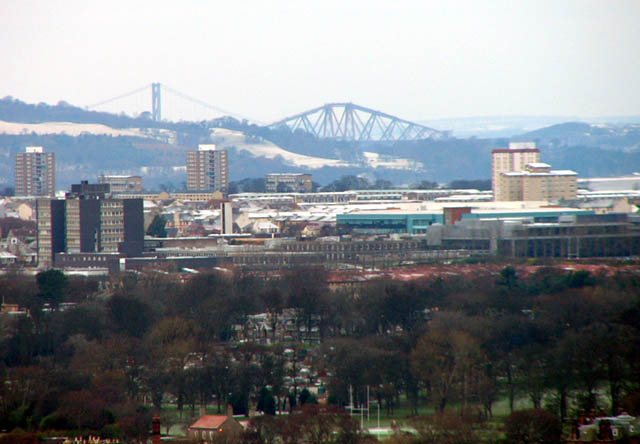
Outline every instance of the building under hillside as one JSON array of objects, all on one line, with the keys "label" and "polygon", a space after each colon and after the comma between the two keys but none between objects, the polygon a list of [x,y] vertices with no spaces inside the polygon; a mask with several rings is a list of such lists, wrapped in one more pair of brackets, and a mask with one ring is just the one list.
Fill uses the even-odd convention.
[{"label": "building under hillside", "polygon": [[189,191],[220,191],[226,195],[228,188],[229,180],[227,150],[217,149],[215,144],[208,144],[206,145],[199,145],[198,151],[187,151],[187,187]]},{"label": "building under hillside", "polygon": [[44,148],[40,146],[31,146],[26,148],[24,153],[15,154],[15,196],[54,196],[55,192],[55,153],[44,152]]}]

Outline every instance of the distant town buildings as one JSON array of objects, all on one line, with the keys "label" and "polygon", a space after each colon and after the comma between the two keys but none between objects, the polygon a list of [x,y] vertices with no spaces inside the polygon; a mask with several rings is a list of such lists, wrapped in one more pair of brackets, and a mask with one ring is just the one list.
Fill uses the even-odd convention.
[{"label": "distant town buildings", "polygon": [[510,143],[509,149],[493,149],[492,154],[492,185],[495,201],[554,201],[575,199],[577,195],[577,173],[570,170],[552,170],[550,165],[540,162],[540,152],[533,142],[524,142],[520,143]]},{"label": "distant town buildings", "polygon": [[101,184],[109,184],[112,193],[140,192],[143,190],[142,183],[142,179],[140,176],[128,175],[100,175],[97,181]]},{"label": "distant town buildings", "polygon": [[[143,192],[140,176],[101,175],[98,183],[75,183],[63,199],[52,198],[53,193],[28,199],[0,199],[0,216],[37,220],[37,235],[15,230],[6,239],[0,266],[37,264],[41,267],[82,268],[98,272],[145,269],[151,266],[196,268],[228,265],[260,269],[304,265],[327,266],[393,264],[409,261],[437,261],[474,256],[498,255],[508,257],[623,257],[640,255],[640,217],[635,216],[640,198],[637,176],[609,179],[592,179],[594,189],[609,180],[624,189],[611,191],[577,190],[577,173],[569,170],[552,170],[550,165],[542,162],[534,143],[510,143],[509,148],[492,151],[492,191],[433,189],[357,190],[313,193],[310,174],[292,173],[267,174],[265,178],[267,193],[241,193],[227,196],[228,182],[227,152],[205,144],[187,155],[188,190],[176,192]],[[27,159],[27,154],[45,155],[41,147],[29,147],[15,165],[41,165],[35,170],[45,177],[50,168],[47,157]],[[145,223],[165,220],[165,234],[144,238]]]},{"label": "distant town buildings", "polygon": [[313,187],[311,174],[297,173],[274,173],[266,175],[265,185],[266,191],[270,193],[283,192],[307,193],[312,191]]},{"label": "distant town buildings", "polygon": [[218,149],[213,143],[206,145],[199,145],[198,151],[187,151],[187,187],[189,191],[220,191],[226,195],[229,181],[227,151]]},{"label": "distant town buildings", "polygon": [[636,172],[631,175],[614,177],[592,178],[586,178],[578,179],[578,184],[580,188],[595,192],[606,191],[636,191],[640,190],[640,173]]},{"label": "distant town buildings", "polygon": [[[144,239],[143,207],[142,199],[115,199],[110,196],[109,184],[89,184],[84,180],[81,184],[72,185],[71,192],[66,194],[65,199],[37,199],[36,204],[38,235],[37,245],[38,251],[38,266],[43,267],[52,267],[56,261],[56,254],[63,253],[69,255],[85,253],[104,253],[130,255],[139,255],[142,251]],[[85,255],[83,262],[88,262]]]},{"label": "distant town buildings", "polygon": [[55,193],[55,154],[44,152],[44,148],[40,146],[31,146],[26,148],[25,153],[19,153],[15,155],[15,196],[53,196]]}]

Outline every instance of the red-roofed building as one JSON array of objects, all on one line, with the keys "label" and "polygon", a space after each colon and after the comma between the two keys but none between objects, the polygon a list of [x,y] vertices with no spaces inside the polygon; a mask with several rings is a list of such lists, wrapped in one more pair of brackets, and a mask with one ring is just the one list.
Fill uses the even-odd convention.
[{"label": "red-roofed building", "polygon": [[188,435],[190,439],[200,442],[207,443],[220,442],[221,440],[228,442],[239,436],[243,429],[241,424],[233,417],[231,407],[229,406],[227,415],[203,415],[194,423],[188,428]]}]

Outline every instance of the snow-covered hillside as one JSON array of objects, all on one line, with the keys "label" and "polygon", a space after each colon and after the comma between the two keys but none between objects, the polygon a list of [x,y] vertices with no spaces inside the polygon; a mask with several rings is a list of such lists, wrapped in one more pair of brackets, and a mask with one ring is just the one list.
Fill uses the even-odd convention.
[{"label": "snow-covered hillside", "polygon": [[218,128],[212,130],[212,140],[219,148],[227,148],[234,147],[240,151],[246,151],[250,153],[255,157],[261,157],[269,159],[273,159],[280,157],[287,165],[313,169],[317,169],[325,167],[347,167],[355,165],[340,160],[334,159],[315,157],[294,153],[286,150],[268,141],[261,141],[258,143],[247,141],[245,136],[242,132]]}]

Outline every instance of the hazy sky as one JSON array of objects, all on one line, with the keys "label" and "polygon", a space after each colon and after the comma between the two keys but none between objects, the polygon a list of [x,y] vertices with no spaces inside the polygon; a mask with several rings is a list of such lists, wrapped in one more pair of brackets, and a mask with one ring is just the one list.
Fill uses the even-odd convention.
[{"label": "hazy sky", "polygon": [[267,122],[332,101],[350,101],[412,120],[470,116],[509,115],[544,115],[591,116],[640,114],[640,0],[564,1],[480,1],[374,1],[370,0],[314,1],[178,1],[4,0],[0,17],[0,97],[10,95],[28,102],[56,103],[61,99],[82,107],[157,81],[220,107]]}]

